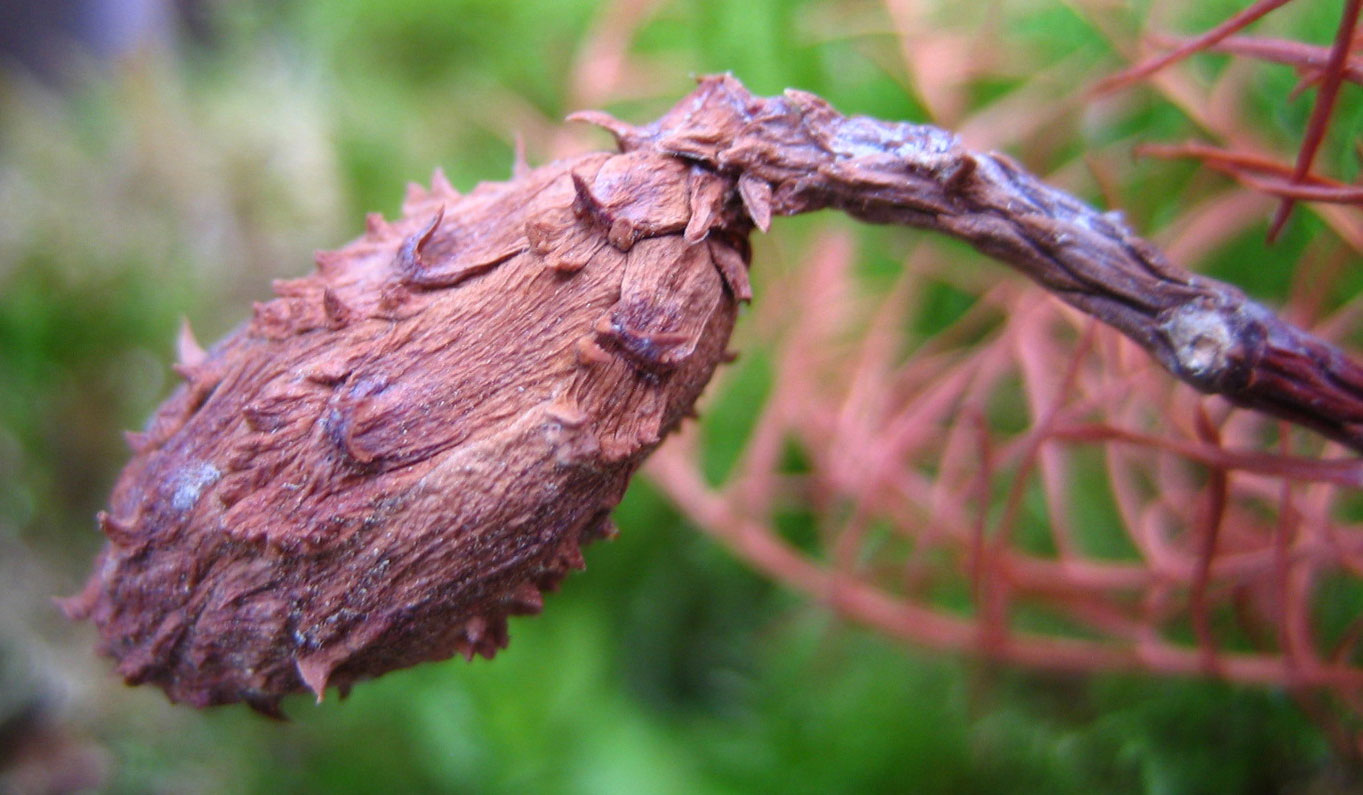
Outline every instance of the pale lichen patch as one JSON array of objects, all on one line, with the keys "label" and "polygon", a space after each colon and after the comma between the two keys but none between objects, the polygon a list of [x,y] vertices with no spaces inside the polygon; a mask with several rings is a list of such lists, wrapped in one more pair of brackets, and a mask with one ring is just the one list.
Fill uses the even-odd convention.
[{"label": "pale lichen patch", "polygon": [[1236,337],[1229,319],[1221,307],[1199,303],[1181,306],[1170,312],[1160,325],[1170,344],[1177,369],[1188,376],[1199,379],[1213,379],[1228,368],[1231,354],[1236,346]]},{"label": "pale lichen patch", "polygon": [[220,469],[206,462],[193,462],[187,464],[174,475],[172,485],[171,507],[176,511],[183,512],[190,510],[196,505],[204,490],[218,480],[221,476]]}]

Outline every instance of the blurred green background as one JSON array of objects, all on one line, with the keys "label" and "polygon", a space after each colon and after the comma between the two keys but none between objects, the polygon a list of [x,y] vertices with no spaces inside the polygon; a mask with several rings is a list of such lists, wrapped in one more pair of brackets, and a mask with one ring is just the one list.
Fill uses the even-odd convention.
[{"label": "blurred green background", "polygon": [[[1182,140],[1199,132],[1180,110],[1137,88],[1115,112],[1085,113],[1082,86],[1124,63],[1110,28],[1095,23],[1090,6],[1103,6],[1131,43],[1148,20],[1190,32],[1213,24],[1244,3],[1214,0],[1174,13],[1179,4],[783,0],[640,2],[445,0],[263,1],[105,4],[115,10],[156,9],[143,33],[91,43],[78,26],[29,46],[41,56],[0,70],[0,699],[0,788],[170,792],[1332,792],[1363,782],[1289,696],[1272,690],[1137,677],[1043,675],[925,654],[839,622],[822,608],[753,574],[688,524],[642,480],[619,509],[620,539],[588,550],[588,572],[570,577],[539,618],[512,620],[512,645],[495,660],[424,665],[360,686],[346,703],[289,700],[292,723],[276,725],[237,707],[200,712],[170,705],[156,689],[126,689],[93,652],[94,630],[65,623],[48,598],[76,590],[101,542],[92,521],[126,456],[119,431],[138,426],[170,388],[168,363],[179,318],[190,317],[204,342],[231,330],[274,279],[306,273],[313,249],[336,246],[360,232],[366,210],[396,214],[405,184],[442,165],[458,188],[509,176],[516,132],[524,134],[531,162],[607,143],[598,132],[562,132],[558,119],[587,102],[644,122],[690,89],[689,74],[731,70],[759,94],[794,86],[822,94],[848,112],[954,123],[979,117],[1026,90],[1035,105],[1070,108],[1021,158],[1040,172],[1060,171],[1093,152],[1124,152],[1141,140]],[[1285,291],[1292,266],[1323,225],[1300,211],[1280,246],[1263,254],[1262,228],[1197,265],[1271,300]],[[1176,219],[1181,195],[1202,176],[1188,163],[1141,162],[1120,191],[1138,228]],[[1259,132],[1292,151],[1309,109],[1309,96],[1289,101],[1290,70],[1256,70],[1242,99],[1264,122]],[[906,77],[904,50],[945,43],[972,55],[959,108],[935,104]],[[1336,3],[1298,3],[1277,15],[1270,32],[1327,43],[1336,23]],[[898,266],[913,232],[858,232],[868,287]],[[754,273],[760,302],[764,255],[778,261],[837,219],[779,222],[779,244],[760,240]],[[741,427],[746,401],[729,396],[704,422]],[[1363,113],[1347,93],[1336,135],[1352,141]],[[1333,140],[1329,170],[1353,179],[1357,160]],[[1194,66],[1215,75],[1228,59],[1205,55]]]}]

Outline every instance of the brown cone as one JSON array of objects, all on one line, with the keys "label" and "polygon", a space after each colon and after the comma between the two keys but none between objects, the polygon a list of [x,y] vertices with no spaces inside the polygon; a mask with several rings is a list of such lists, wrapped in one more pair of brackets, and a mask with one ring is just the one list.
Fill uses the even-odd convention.
[{"label": "brown cone", "polygon": [[739,300],[748,298],[746,237],[751,227],[732,179],[651,147],[620,154],[591,154],[549,165],[459,197],[438,172],[429,191],[411,187],[400,220],[369,217],[367,234],[339,251],[319,253],[314,275],[275,284],[276,299],[256,306],[252,321],[204,353],[184,330],[180,386],[141,433],[100,524],[109,539],[83,592],[63,603],[70,616],[92,619],[127,682],[159,684],[173,700],[201,706],[241,701],[275,715],[282,695],[306,689],[316,694],[403,667],[460,654],[490,657],[507,642],[506,616],[539,612],[542,591],[552,589],[569,570],[583,567],[580,544],[614,532],[607,519],[635,469],[691,408],[724,354]]}]

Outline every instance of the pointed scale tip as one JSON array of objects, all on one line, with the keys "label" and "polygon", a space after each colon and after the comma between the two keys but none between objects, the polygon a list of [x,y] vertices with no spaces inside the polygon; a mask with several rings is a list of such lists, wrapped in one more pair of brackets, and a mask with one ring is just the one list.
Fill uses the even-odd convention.
[{"label": "pointed scale tip", "polygon": [[381,238],[387,234],[389,230],[389,225],[381,213],[375,212],[370,212],[365,216],[366,237],[371,240],[375,240]]},{"label": "pointed scale tip", "polygon": [[621,121],[603,111],[585,110],[570,114],[565,120],[571,122],[585,122],[602,128],[610,132],[615,139],[619,149],[623,152],[627,152],[637,148],[642,141],[644,136],[639,128]]},{"label": "pointed scale tip", "polygon": [[528,581],[513,589],[507,600],[508,606],[514,614],[523,615],[532,615],[539,614],[543,609],[543,597],[539,588],[532,582]]},{"label": "pointed scale tip", "polygon": [[344,260],[344,255],[341,251],[327,250],[318,250],[314,252],[314,261],[319,273],[326,274],[335,270],[338,265]]},{"label": "pointed scale tip", "polygon": [[130,547],[136,545],[139,540],[135,530],[135,525],[133,521],[118,518],[104,511],[100,511],[97,515],[97,521],[101,530],[114,544],[124,547]]},{"label": "pointed scale tip", "polygon": [[151,443],[151,438],[149,434],[145,432],[127,430],[123,432],[123,437],[131,452],[136,455],[141,453],[148,449]]},{"label": "pointed scale tip", "polygon": [[317,705],[322,703],[330,674],[334,667],[329,659],[321,655],[312,655],[312,656],[296,658],[295,664],[299,677],[310,691],[315,695]]},{"label": "pointed scale tip", "polygon": [[524,136],[518,131],[514,136],[514,156],[512,172],[512,177],[518,179],[524,177],[532,171],[526,156],[526,146]]},{"label": "pointed scale tip", "polygon": [[206,357],[206,353],[197,340],[187,318],[182,317],[177,339],[177,359],[179,363],[187,368],[194,368],[202,364]]},{"label": "pointed scale tip", "polygon": [[739,192],[745,208],[750,217],[758,229],[764,233],[769,230],[772,217],[772,189],[770,184],[762,179],[745,173],[740,178],[738,184]]},{"label": "pointed scale tip", "polygon": [[85,620],[89,618],[99,597],[98,584],[93,582],[87,584],[81,592],[68,597],[55,597],[51,600],[56,606],[69,620]]},{"label": "pointed scale tip", "polygon": [[288,717],[281,709],[279,696],[259,696],[257,697],[246,697],[242,700],[254,711],[263,716],[279,722],[288,722]]},{"label": "pointed scale tip", "polygon": [[401,246],[396,256],[395,265],[404,282],[418,281],[426,265],[421,256],[424,248],[431,240],[443,220],[445,213],[445,204],[441,205],[426,226],[406,239]]},{"label": "pointed scale tip", "polygon": [[431,182],[431,189],[432,193],[441,194],[448,198],[459,198],[459,193],[453,186],[442,168],[436,167],[432,175]]},{"label": "pointed scale tip", "polygon": [[430,199],[430,193],[425,187],[414,181],[407,182],[406,190],[403,202],[403,210],[404,214],[410,214],[417,208]]}]

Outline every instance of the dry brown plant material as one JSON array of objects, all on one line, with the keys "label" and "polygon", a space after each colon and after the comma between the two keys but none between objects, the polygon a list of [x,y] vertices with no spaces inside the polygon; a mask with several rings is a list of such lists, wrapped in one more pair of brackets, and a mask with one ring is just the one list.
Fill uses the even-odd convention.
[{"label": "dry brown plant material", "polygon": [[286,693],[340,687],[429,659],[493,654],[506,643],[506,617],[540,610],[541,594],[582,563],[580,544],[611,533],[608,516],[635,469],[690,410],[724,354],[739,302],[749,299],[747,235],[777,216],[835,207],[865,220],[928,227],[959,237],[1018,268],[1067,302],[1126,333],[1181,379],[1238,403],[1307,425],[1358,449],[1363,448],[1363,372],[1334,348],[1285,323],[1232,287],[1184,272],[1121,223],[1036,180],[1002,155],[970,152],[953,135],[932,127],[843,116],[809,93],[756,98],[731,77],[710,77],[658,122],[638,128],[595,112],[579,116],[613,132],[621,152],[580,155],[459,196],[438,174],[430,190],[413,188],[397,222],[371,217],[365,237],[319,257],[316,274],[276,284],[277,299],[257,306],[252,322],[205,352],[185,332],[180,343],[183,384],[131,442],[135,453],[99,522],[109,540],[83,593],[65,602],[70,615],[92,619],[128,683],[157,683],[174,699],[201,706],[240,701],[273,715]]}]

